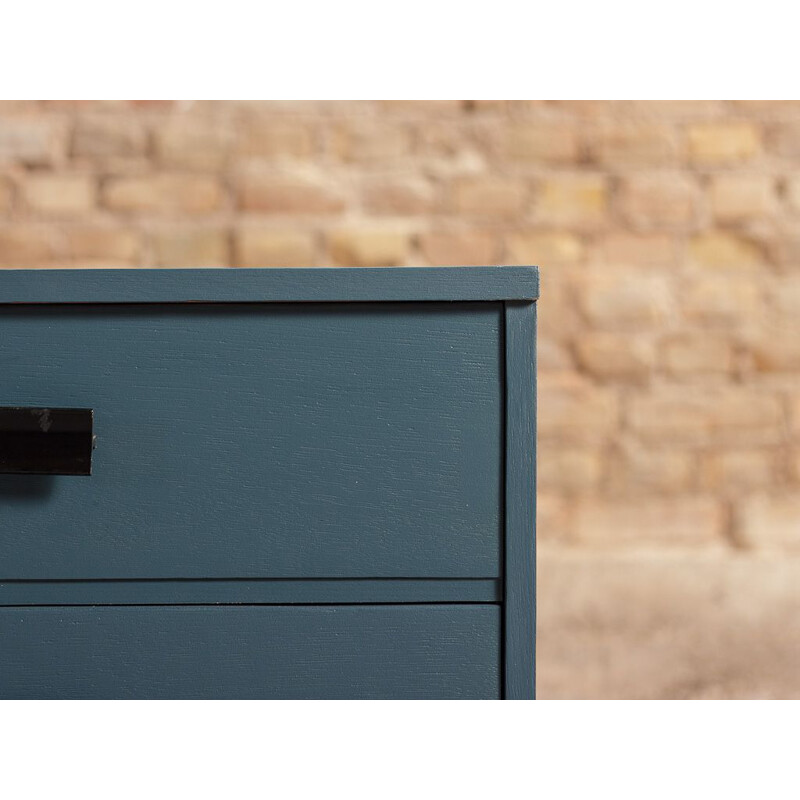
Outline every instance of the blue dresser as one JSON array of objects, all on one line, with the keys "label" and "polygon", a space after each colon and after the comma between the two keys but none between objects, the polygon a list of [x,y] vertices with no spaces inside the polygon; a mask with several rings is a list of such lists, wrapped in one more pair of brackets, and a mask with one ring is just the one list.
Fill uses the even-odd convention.
[{"label": "blue dresser", "polygon": [[535,565],[535,330],[538,271],[532,267],[383,269],[3,271],[0,275],[0,698],[405,698],[526,699],[534,697]]}]

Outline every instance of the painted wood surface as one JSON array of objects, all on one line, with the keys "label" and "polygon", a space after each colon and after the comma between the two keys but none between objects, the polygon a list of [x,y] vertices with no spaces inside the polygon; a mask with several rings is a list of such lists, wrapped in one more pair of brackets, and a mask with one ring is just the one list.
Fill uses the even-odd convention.
[{"label": "painted wood surface", "polygon": [[183,699],[497,699],[500,695],[500,612],[498,606],[465,605],[447,606],[446,605],[287,607],[279,606],[64,607],[2,608],[0,616],[0,699],[119,699],[134,698]]},{"label": "painted wood surface", "polygon": [[0,476],[0,579],[415,577],[500,577],[503,388],[500,303],[396,304],[355,305],[0,306],[0,352],[3,405],[92,407],[97,441],[91,477]]},{"label": "painted wood surface", "polygon": [[0,292],[0,404],[93,407],[98,438],[92,478],[0,475],[0,697],[535,697],[535,329],[537,268],[384,269],[378,270],[4,271]]},{"label": "painted wood surface", "polygon": [[504,648],[504,695],[506,699],[533,699],[535,695],[535,574],[536,564],[535,541],[536,509],[536,305],[532,303],[507,303],[505,332],[506,356],[506,465]]},{"label": "painted wood surface", "polygon": [[268,603],[276,604],[387,603],[449,603],[470,602],[493,603],[502,601],[502,582],[494,579],[386,579],[240,580],[131,580],[9,581],[0,583],[0,606],[33,605],[172,604],[245,604]]},{"label": "painted wood surface", "polygon": [[366,269],[334,268],[299,269],[246,269],[132,270],[4,270],[0,282],[0,303],[86,303],[271,302],[469,301],[474,300],[536,299],[539,292],[539,268],[523,266],[496,267],[417,267]]}]

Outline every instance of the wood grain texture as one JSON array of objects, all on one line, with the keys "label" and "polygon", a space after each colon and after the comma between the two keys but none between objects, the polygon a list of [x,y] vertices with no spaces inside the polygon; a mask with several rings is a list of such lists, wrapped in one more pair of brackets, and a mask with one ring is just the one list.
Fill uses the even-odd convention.
[{"label": "wood grain texture", "polygon": [[506,699],[533,699],[535,695],[535,605],[536,443],[536,303],[507,303],[505,320],[506,362],[506,468],[504,645],[504,695]]},{"label": "wood grain texture", "polygon": [[534,698],[535,691],[535,328],[538,273],[535,267],[365,270],[222,270],[5,272],[0,289],[0,404],[93,408],[97,441],[91,478],[0,475],[0,697],[321,698]]},{"label": "wood grain texture", "polygon": [[269,580],[161,580],[139,581],[132,580],[76,581],[14,581],[0,583],[0,606],[35,605],[206,604],[260,604],[403,603],[453,603],[468,602],[493,603],[502,601],[502,582],[494,579],[440,579],[284,580]]},{"label": "wood grain texture", "polygon": [[417,267],[366,269],[337,268],[283,269],[96,270],[4,270],[0,284],[0,303],[165,303],[188,302],[339,302],[404,301],[449,301],[533,299],[539,296],[539,276],[537,267],[504,266],[500,267]]},{"label": "wood grain texture", "polygon": [[97,441],[91,477],[0,476],[0,579],[419,577],[500,577],[503,382],[500,303],[350,305],[164,305],[0,306],[0,353],[3,405],[92,407]]},{"label": "wood grain texture", "polygon": [[497,699],[500,695],[500,613],[498,605],[422,606],[335,606],[323,607],[231,606],[0,608],[0,699],[207,699]]}]

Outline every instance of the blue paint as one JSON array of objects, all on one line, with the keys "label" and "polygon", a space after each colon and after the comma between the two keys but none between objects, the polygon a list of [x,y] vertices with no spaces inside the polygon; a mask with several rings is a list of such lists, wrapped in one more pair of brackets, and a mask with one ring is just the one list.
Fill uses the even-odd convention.
[{"label": "blue paint", "polygon": [[535,678],[535,303],[539,271],[533,267],[471,268],[407,269],[4,271],[0,285],[0,405],[93,408],[96,440],[91,477],[0,475],[0,697],[308,697],[533,698]]}]

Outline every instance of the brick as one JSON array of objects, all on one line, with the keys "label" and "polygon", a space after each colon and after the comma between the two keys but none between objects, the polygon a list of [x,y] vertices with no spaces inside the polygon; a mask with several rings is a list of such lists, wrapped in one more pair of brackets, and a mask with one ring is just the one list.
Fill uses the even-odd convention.
[{"label": "brick", "polygon": [[1,177],[0,178],[0,215],[8,214],[12,209],[14,194],[11,182]]},{"label": "brick", "polygon": [[723,101],[709,100],[660,100],[656,101],[650,100],[637,101],[623,101],[628,114],[635,115],[645,118],[683,120],[703,119],[719,117],[727,110]]},{"label": "brick", "polygon": [[732,100],[727,102],[736,107],[736,110],[746,112],[757,118],[768,119],[785,116],[796,116],[798,109],[797,101],[791,100]]},{"label": "brick", "polygon": [[800,448],[796,448],[791,450],[789,454],[789,476],[792,483],[796,485],[800,484]]},{"label": "brick", "polygon": [[49,227],[20,223],[16,223],[11,226],[0,228],[0,266],[7,267],[26,267],[43,266],[56,261],[63,256],[63,237],[55,230]]},{"label": "brick", "polygon": [[528,200],[528,191],[524,183],[518,179],[484,175],[465,177],[457,180],[452,187],[452,207],[456,213],[499,218],[517,217],[523,210]]},{"label": "brick", "polygon": [[498,245],[496,236],[488,232],[467,229],[460,231],[431,231],[422,234],[419,239],[420,250],[427,263],[436,266],[447,266],[494,265],[498,258]]},{"label": "brick", "polygon": [[617,168],[622,167],[659,166],[677,163],[680,154],[677,134],[670,126],[639,121],[629,120],[623,121],[616,120],[602,122],[592,138],[593,146],[591,151],[594,159],[604,166]]},{"label": "brick", "polygon": [[622,183],[616,209],[624,221],[637,230],[678,230],[696,227],[699,222],[701,194],[696,182],[690,177],[677,173],[652,173],[648,172],[627,177]]},{"label": "brick", "polygon": [[156,230],[153,234],[153,247],[157,266],[172,268],[197,267],[226,267],[230,265],[229,241],[228,232],[224,229],[210,227],[194,228],[181,227]]},{"label": "brick", "polygon": [[715,219],[722,223],[736,223],[770,215],[775,211],[775,186],[772,177],[757,174],[731,175],[715,175],[711,180],[710,195],[712,212]]},{"label": "brick", "polygon": [[724,513],[720,503],[713,497],[674,496],[667,498],[618,499],[601,499],[581,498],[577,503],[575,513],[575,535],[578,542],[591,547],[645,548],[654,546],[715,548],[723,545]]},{"label": "brick", "polygon": [[588,276],[582,279],[578,286],[578,306],[587,320],[598,327],[609,328],[631,328],[654,327],[662,324],[669,314],[673,303],[672,292],[668,281],[665,276],[646,274],[633,270],[623,272]]},{"label": "brick", "polygon": [[537,369],[540,371],[548,371],[569,370],[574,369],[574,363],[570,352],[565,343],[558,341],[550,336],[539,335],[537,338]]},{"label": "brick", "polygon": [[583,327],[583,321],[580,316],[575,298],[575,288],[572,281],[558,269],[550,270],[544,275],[543,286],[548,302],[538,304],[537,323],[539,335],[551,337],[559,341],[565,341],[573,335]]},{"label": "brick", "polygon": [[481,173],[487,169],[487,160],[484,153],[486,147],[481,136],[477,135],[473,126],[458,120],[441,121],[431,119],[417,130],[417,154],[423,161],[428,172],[444,175]]},{"label": "brick", "polygon": [[237,150],[240,155],[268,159],[294,159],[303,160],[310,159],[317,150],[315,132],[309,123],[299,120],[282,118],[273,114],[256,113],[247,115],[241,126]]},{"label": "brick", "polygon": [[66,228],[65,235],[68,253],[78,266],[101,263],[108,266],[121,265],[134,265],[138,263],[141,255],[141,243],[135,231],[123,227],[115,226],[84,225]]},{"label": "brick", "polygon": [[741,235],[722,231],[708,231],[692,237],[690,241],[688,250],[691,260],[699,266],[715,268],[729,268],[752,267],[763,265],[766,261],[766,257],[760,246],[753,240]]},{"label": "brick", "polygon": [[139,121],[126,116],[106,115],[82,115],[78,118],[72,141],[72,153],[76,158],[101,159],[116,157],[142,157],[146,154],[147,144],[147,134],[145,128]]},{"label": "brick", "polygon": [[800,177],[790,177],[785,180],[784,187],[784,196],[788,205],[790,210],[795,213],[800,213]]},{"label": "brick", "polygon": [[25,177],[19,188],[24,205],[32,211],[50,215],[73,216],[83,214],[91,210],[95,204],[96,188],[94,179],[86,175],[70,175],[54,173],[35,173]]},{"label": "brick", "polygon": [[551,264],[574,264],[583,260],[584,252],[584,247],[580,238],[572,233],[564,231],[529,231],[511,235],[508,240],[507,259],[508,263],[527,264],[535,264],[545,267]]},{"label": "brick", "polygon": [[789,398],[789,408],[790,432],[796,437],[800,437],[800,394],[799,394]]},{"label": "brick", "polygon": [[571,537],[571,517],[569,500],[561,493],[538,490],[536,514],[537,518],[537,546],[555,544],[563,544],[568,543]]},{"label": "brick", "polygon": [[726,276],[724,280],[714,277],[705,277],[688,280],[683,287],[681,295],[681,309],[686,316],[693,321],[707,324],[740,325],[743,319],[756,319],[763,307],[762,281],[754,277]]},{"label": "brick", "polygon": [[701,458],[698,481],[700,486],[718,493],[737,493],[744,489],[751,489],[768,487],[774,483],[776,478],[775,460],[771,453],[750,449],[731,449],[706,454]]},{"label": "brick", "polygon": [[596,118],[604,118],[621,108],[621,101],[593,100],[550,100],[548,101],[525,101],[533,111],[540,110],[545,108],[577,117],[583,121],[587,121]]},{"label": "brick", "polygon": [[402,175],[369,180],[364,190],[364,204],[367,211],[380,215],[420,215],[430,213],[437,205],[437,192],[435,186],[423,177]]},{"label": "brick", "polygon": [[707,331],[683,333],[669,337],[662,345],[662,361],[665,372],[676,377],[697,377],[705,375],[726,375],[732,372],[734,364],[733,348],[730,341],[726,338],[711,334]]},{"label": "brick", "polygon": [[615,443],[604,477],[603,490],[616,496],[634,496],[646,494],[672,494],[685,491],[690,488],[694,465],[694,461],[690,453],[683,451],[657,449],[620,437]]},{"label": "brick", "polygon": [[49,110],[56,110],[62,112],[89,112],[93,110],[119,110],[131,105],[134,101],[110,100],[49,100],[37,101],[42,108]]},{"label": "brick", "polygon": [[772,310],[779,316],[791,321],[800,319],[800,275],[788,275],[770,283],[767,292]]},{"label": "brick", "polygon": [[598,443],[606,440],[616,433],[619,421],[619,400],[615,391],[604,387],[598,387],[572,374],[542,374],[539,384],[538,417],[538,434],[543,439],[554,439],[579,443]]},{"label": "brick", "polygon": [[213,171],[222,169],[226,164],[234,139],[233,131],[226,121],[200,114],[176,115],[169,117],[163,126],[154,132],[154,150],[157,161],[168,168]]},{"label": "brick", "polygon": [[800,263],[800,220],[796,220],[792,216],[783,214],[772,218],[748,223],[746,230],[750,231],[755,238],[756,243],[762,248],[762,263],[770,263],[794,270]]},{"label": "brick", "polygon": [[602,331],[590,331],[580,336],[574,345],[578,364],[590,374],[601,379],[622,381],[631,380],[639,381],[646,380],[652,372],[655,360],[654,348],[652,342],[639,337]]},{"label": "brick", "polygon": [[[150,100],[137,100],[119,101],[134,108],[161,111],[168,111],[177,104],[183,101],[157,99],[159,100],[152,99]],[[212,101],[204,101],[208,102]]]},{"label": "brick", "polygon": [[52,165],[63,160],[66,148],[66,132],[62,125],[47,117],[28,115],[24,116],[0,116],[0,163],[8,162],[37,167]]},{"label": "brick", "polygon": [[782,441],[784,433],[782,407],[777,397],[746,388],[732,387],[687,386],[663,387],[646,394],[639,394],[631,398],[628,419],[629,428],[637,433],[643,441],[654,445],[670,442],[683,445],[700,446],[711,444],[774,444]]},{"label": "brick", "polygon": [[761,153],[761,137],[755,124],[745,121],[722,120],[714,122],[707,122],[690,125],[688,129],[688,143],[690,159],[694,164],[712,166],[740,163],[750,161]]},{"label": "brick", "polygon": [[544,491],[555,490],[570,492],[590,490],[597,486],[601,475],[601,453],[597,448],[574,447],[565,447],[559,446],[548,453],[546,458],[540,458],[537,463],[537,486]]},{"label": "brick", "polygon": [[770,373],[778,372],[791,373],[800,372],[800,320],[773,317],[766,321],[749,325],[742,339],[756,369],[761,372]]},{"label": "brick", "polygon": [[406,230],[399,228],[380,228],[345,228],[332,231],[328,237],[328,249],[335,263],[342,266],[367,267],[392,266],[404,265],[407,261],[411,238]]},{"label": "brick", "polygon": [[253,227],[247,226],[236,231],[234,242],[234,262],[237,267],[300,267],[317,265],[316,249],[313,237],[306,232]]},{"label": "brick", "polygon": [[224,199],[222,187],[216,179],[210,176],[165,173],[138,177],[123,177],[109,180],[103,188],[103,199],[106,206],[114,211],[141,214],[174,215],[182,214],[191,215],[199,215],[208,214],[221,209]]},{"label": "brick", "polygon": [[598,227],[606,221],[608,206],[608,192],[605,178],[598,175],[571,175],[547,178],[543,180],[539,188],[535,206],[535,215],[538,222],[555,226],[573,226],[580,229]]},{"label": "brick", "polygon": [[500,158],[519,163],[548,164],[576,163],[580,157],[580,148],[577,127],[571,124],[544,122],[535,122],[515,123],[492,129],[497,132],[494,137],[493,147]]},{"label": "brick", "polygon": [[515,107],[527,105],[535,105],[543,101],[523,101],[501,100],[473,99],[462,101],[462,107],[465,112],[472,113],[482,113],[495,116],[506,114]]},{"label": "brick", "polygon": [[462,111],[463,101],[455,100],[382,100],[376,102],[381,111],[402,116],[413,116],[430,117],[435,119],[445,115],[457,115]]},{"label": "brick", "polygon": [[639,233],[613,232],[596,239],[592,252],[591,261],[601,264],[615,266],[674,266],[679,262],[678,243],[674,237],[666,233]]},{"label": "brick", "polygon": [[773,550],[794,552],[800,550],[800,496],[797,492],[760,494],[746,499],[741,503],[737,516],[736,533],[737,540],[742,546],[757,550]]},{"label": "brick", "polygon": [[243,210],[274,214],[311,215],[334,214],[344,210],[346,203],[344,195],[334,182],[315,172],[304,170],[277,171],[247,170],[240,175],[237,185],[239,204]]},{"label": "brick", "polygon": [[800,119],[779,121],[768,127],[767,140],[770,150],[779,155],[791,159],[795,159],[800,156]]},{"label": "brick", "polygon": [[388,123],[377,120],[352,120],[331,130],[330,149],[333,155],[345,161],[367,163],[379,163],[383,165],[396,160],[401,160],[412,152],[412,138],[410,128],[402,123]]},{"label": "brick", "polygon": [[52,101],[20,100],[3,100],[3,110],[5,114],[24,113],[35,113],[40,111],[40,107],[47,104]]},{"label": "brick", "polygon": [[226,102],[214,101],[200,101],[210,106],[223,105],[233,105],[240,116],[249,113],[266,116],[292,118],[322,115],[332,118],[331,112],[335,107],[337,115],[346,116],[353,114],[363,114],[367,108],[363,101],[339,101],[333,102],[325,100],[243,100]]}]

